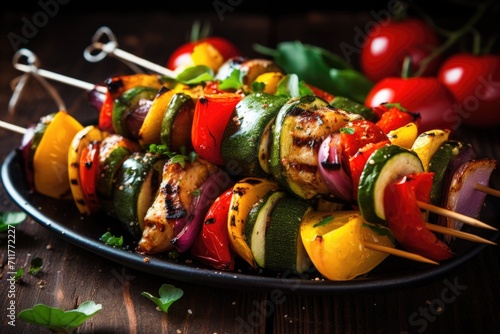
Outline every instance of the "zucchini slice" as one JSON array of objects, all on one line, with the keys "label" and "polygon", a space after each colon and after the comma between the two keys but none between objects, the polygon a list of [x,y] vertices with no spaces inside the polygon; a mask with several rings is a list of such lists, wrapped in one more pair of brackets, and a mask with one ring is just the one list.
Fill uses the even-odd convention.
[{"label": "zucchini slice", "polygon": [[246,176],[250,176],[263,177],[269,174],[268,162],[269,156],[269,137],[270,129],[274,122],[276,115],[281,108],[288,100],[288,98],[262,93],[255,93],[245,96],[237,105],[233,112],[225,129],[221,146],[221,154],[225,163],[237,163],[239,175]]},{"label": "zucchini slice", "polygon": [[144,218],[148,209],[152,204],[161,182],[163,167],[168,159],[158,157],[150,153],[139,152],[135,152],[124,161],[118,173],[113,194],[113,210],[112,214],[122,222],[131,234],[137,238],[141,237],[144,227]]},{"label": "zucchini slice", "polygon": [[186,148],[188,151],[192,150],[191,137],[191,131],[193,120],[195,105],[193,98],[187,94],[181,93],[177,93],[172,96],[161,122],[161,131],[160,140],[162,144],[166,145],[168,151],[173,152],[180,152],[182,147]]},{"label": "zucchini slice", "polygon": [[297,273],[303,273],[311,268],[312,263],[307,253],[301,238],[300,227],[303,217],[313,208],[305,201],[292,196],[283,196],[275,206],[271,214],[271,220],[265,238],[265,269],[273,271],[282,271],[291,270]]},{"label": "zucchini slice", "polygon": [[424,168],[420,159],[415,152],[396,145],[388,145],[375,150],[368,159],[360,178],[358,189],[358,205],[363,218],[370,223],[386,225],[384,207],[384,191],[387,185],[405,175],[418,172],[423,172]]},{"label": "zucchini slice", "polygon": [[244,235],[249,245],[258,267],[265,268],[265,246],[266,232],[268,227],[271,222],[271,215],[274,208],[280,199],[286,196],[286,192],[282,191],[272,190],[265,195],[250,211],[244,227]]}]

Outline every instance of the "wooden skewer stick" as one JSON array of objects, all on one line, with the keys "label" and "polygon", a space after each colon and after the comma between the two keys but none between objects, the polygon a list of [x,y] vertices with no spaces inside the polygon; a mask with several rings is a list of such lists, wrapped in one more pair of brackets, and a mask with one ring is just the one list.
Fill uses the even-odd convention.
[{"label": "wooden skewer stick", "polygon": [[496,243],[491,241],[472,234],[457,230],[450,228],[429,223],[426,223],[426,227],[430,230],[435,232],[453,236],[466,240],[474,242],[482,243],[492,245],[497,245]]},{"label": "wooden skewer stick", "polygon": [[367,248],[377,251],[401,257],[415,261],[432,264],[439,265],[439,263],[417,254],[390,247],[384,246],[369,242],[364,242],[364,246]]},{"label": "wooden skewer stick", "polygon": [[484,223],[474,218],[449,210],[421,201],[417,201],[418,205],[421,209],[427,210],[447,217],[459,220],[464,223],[476,227],[483,228],[492,230],[497,231],[497,228]]},{"label": "wooden skewer stick", "polygon": [[500,190],[497,190],[486,186],[479,183],[477,183],[474,185],[474,189],[496,197],[500,197]]}]

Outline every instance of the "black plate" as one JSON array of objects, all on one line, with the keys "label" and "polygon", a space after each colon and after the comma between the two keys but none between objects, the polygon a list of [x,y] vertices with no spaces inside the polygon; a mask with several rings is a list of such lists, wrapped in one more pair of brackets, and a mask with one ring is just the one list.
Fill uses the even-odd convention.
[{"label": "black plate", "polygon": [[[36,221],[62,238],[84,249],[120,264],[143,272],[181,281],[226,288],[266,290],[278,289],[288,292],[328,293],[370,291],[425,283],[436,279],[470,259],[484,249],[487,245],[458,240],[455,246],[456,255],[453,259],[443,262],[438,266],[423,264],[389,255],[385,261],[365,276],[353,280],[340,282],[314,279],[321,276],[316,272],[305,274],[299,277],[282,273],[281,276],[241,271],[235,272],[225,272],[213,270],[199,265],[194,261],[174,260],[158,256],[149,256],[149,262],[145,262],[145,256],[133,252],[133,245],[129,243],[130,250],[118,249],[105,245],[98,239],[109,227],[114,235],[119,235],[123,230],[117,221],[105,215],[86,217],[80,215],[72,201],[66,203],[29,191],[23,179],[19,161],[15,150],[8,155],[2,166],[1,177],[6,190],[16,204]],[[481,219],[486,222],[498,222],[500,213],[493,208],[500,206],[500,199],[488,196],[486,200],[487,204],[483,210]],[[467,228],[468,231],[495,241],[500,233],[482,229]]]}]

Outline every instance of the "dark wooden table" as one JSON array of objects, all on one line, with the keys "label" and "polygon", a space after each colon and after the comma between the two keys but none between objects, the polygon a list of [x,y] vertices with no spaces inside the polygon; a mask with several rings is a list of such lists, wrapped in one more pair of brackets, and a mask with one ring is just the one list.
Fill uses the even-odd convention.
[{"label": "dark wooden table", "polygon": [[[44,263],[42,271],[35,276],[26,274],[15,287],[15,296],[6,298],[8,289],[7,240],[5,235],[0,236],[1,333],[42,333],[39,328],[18,319],[14,327],[8,325],[7,308],[14,300],[16,313],[40,303],[71,310],[88,299],[102,304],[102,312],[78,328],[77,333],[414,333],[488,333],[500,327],[499,247],[489,246],[468,261],[438,277],[395,289],[324,293],[293,293],[285,290],[279,303],[273,301],[268,291],[230,287],[214,287],[208,282],[195,283],[170,279],[132,269],[75,246],[29,218],[15,230],[15,267],[28,267],[32,258],[41,257]],[[10,82],[20,74],[10,63],[16,48],[25,47],[38,55],[42,68],[92,83],[99,83],[111,75],[131,72],[120,60],[108,58],[99,63],[88,63],[81,55],[97,28],[108,25],[118,38],[120,48],[156,63],[163,64],[172,50],[186,40],[190,28],[195,19],[211,22],[215,34],[223,35],[236,43],[244,53],[254,57],[252,43],[272,45],[279,41],[296,39],[326,47],[338,53],[340,41],[354,41],[356,28],[364,29],[367,22],[375,19],[366,11],[311,11],[263,14],[253,11],[244,12],[236,6],[221,17],[213,10],[186,12],[140,7],[135,12],[112,10],[97,12],[58,4],[51,12],[41,7],[18,8],[1,13],[0,84],[0,119],[25,127],[47,114],[56,111],[56,105],[36,80],[31,78],[14,115],[7,113],[7,105],[12,93]],[[86,93],[80,89],[52,82],[63,98],[69,112],[82,122],[96,120],[97,113],[88,105]],[[471,142],[480,155],[500,159],[500,128],[481,130],[462,129],[460,136]],[[184,296],[172,305],[168,314],[156,311],[153,303],[140,295],[144,290],[155,295],[163,283],[172,284],[184,290]],[[2,160],[20,143],[21,135],[0,129],[0,155]],[[5,211],[19,211],[1,184],[0,190],[0,210]],[[500,175],[496,170],[491,181],[500,190]]]}]

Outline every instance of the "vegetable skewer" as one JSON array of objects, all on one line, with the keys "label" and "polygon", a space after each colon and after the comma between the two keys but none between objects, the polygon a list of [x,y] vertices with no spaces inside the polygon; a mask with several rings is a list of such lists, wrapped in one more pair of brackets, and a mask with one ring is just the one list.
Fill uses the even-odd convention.
[{"label": "vegetable skewer", "polygon": [[[488,229],[497,231],[497,229],[476,219],[448,210],[420,201],[417,201],[420,207],[425,210],[432,211],[439,214],[461,220],[470,225],[475,227]],[[483,238],[474,235],[449,228],[427,223],[426,226],[430,229],[437,232],[454,236],[470,241],[495,245],[495,243]],[[27,131],[27,129],[4,121],[0,121],[0,128],[1,128],[18,133],[23,134]],[[379,246],[375,249],[373,245],[368,243],[366,247],[370,248],[371,247],[376,250],[380,250],[385,249],[384,252],[390,253],[394,250]],[[497,190],[484,186],[477,190],[487,189],[487,191],[495,193]],[[404,257],[411,259],[412,257],[416,260],[418,256],[413,257],[412,255],[407,254]],[[394,252],[394,255],[402,256],[397,254],[404,254],[400,252]],[[420,259],[425,261],[423,257]]]},{"label": "vegetable skewer", "polygon": [[[428,259],[420,259],[423,260],[424,262],[428,262]],[[365,248],[369,248],[370,244],[369,242],[368,247]],[[205,101],[204,101],[205,103],[207,102]],[[317,131],[312,131],[315,132]],[[220,163],[215,163],[218,164]],[[229,109],[231,109],[230,107]],[[218,142],[217,140],[216,142]],[[225,161],[224,159],[223,161]],[[281,161],[280,163],[282,163]],[[460,234],[459,232],[458,234]],[[94,88],[95,88],[95,87],[94,86]],[[318,115],[319,115],[319,114],[318,113]],[[201,156],[201,155],[200,154],[200,156]],[[309,198],[309,197],[308,196],[308,198]],[[306,197],[306,199],[307,199],[307,198]],[[476,225],[477,225],[477,224],[476,223]],[[470,238],[469,239],[470,241]],[[479,238],[479,240],[480,240],[480,239]],[[476,241],[477,241],[477,240],[476,239]],[[389,253],[389,252],[388,251],[388,253]],[[411,254],[411,253],[410,252],[410,254]]]}]

